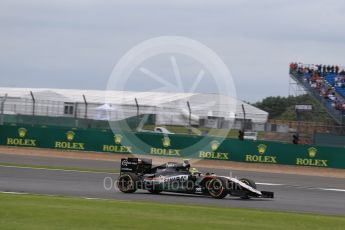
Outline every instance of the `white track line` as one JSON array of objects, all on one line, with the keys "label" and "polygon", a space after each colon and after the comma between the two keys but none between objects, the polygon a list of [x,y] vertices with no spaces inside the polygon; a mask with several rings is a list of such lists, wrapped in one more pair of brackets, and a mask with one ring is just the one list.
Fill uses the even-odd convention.
[{"label": "white track line", "polygon": [[257,182],[259,183],[254,183],[258,185],[271,186],[283,186],[287,184],[281,184],[267,183],[263,183]]},{"label": "white track line", "polygon": [[327,191],[332,191],[341,192],[345,192],[345,189],[341,189],[331,188],[315,188],[315,189]]},{"label": "white track line", "polygon": [[106,201],[110,199],[108,199],[93,197],[81,197],[82,199],[91,200],[97,200]]},{"label": "white track line", "polygon": [[[44,196],[57,197],[61,197],[60,195],[44,194],[29,193],[21,192],[2,191],[0,191],[0,194],[4,194],[21,195],[33,195]],[[107,199],[99,198],[95,197],[77,197],[79,198],[89,200],[109,200]],[[66,196],[66,198],[72,198],[72,196],[70,197],[71,196]]]},{"label": "white track line", "polygon": [[[307,189],[317,190],[328,191],[341,192],[345,192],[345,189],[329,188],[314,187],[311,187]],[[256,183],[257,185],[270,186],[285,186],[288,184],[282,184],[266,183]]]},{"label": "white track line", "polygon": [[20,192],[16,192],[4,191],[0,191],[0,193],[5,194],[21,195],[28,195],[29,193]]},{"label": "white track line", "polygon": [[8,168],[12,168],[29,169],[39,170],[56,171],[70,172],[87,173],[104,174],[110,174],[117,175],[120,173],[103,172],[92,171],[84,170],[63,169],[47,168],[34,167],[24,166],[20,166],[2,165],[0,163],[0,167]]}]

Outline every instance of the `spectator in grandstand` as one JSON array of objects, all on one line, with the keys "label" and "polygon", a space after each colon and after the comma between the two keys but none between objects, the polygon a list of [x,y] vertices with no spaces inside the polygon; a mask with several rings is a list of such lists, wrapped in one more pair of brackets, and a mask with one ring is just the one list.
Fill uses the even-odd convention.
[{"label": "spectator in grandstand", "polygon": [[290,63],[290,73],[293,73],[297,68],[297,63]]},{"label": "spectator in grandstand", "polygon": [[342,108],[342,104],[338,98],[336,98],[335,102],[334,100],[334,105],[335,109],[340,110],[342,110],[341,106]]},{"label": "spectator in grandstand", "polygon": [[343,69],[342,69],[339,74],[339,75],[344,76],[345,76],[345,70]]},{"label": "spectator in grandstand", "polygon": [[328,98],[327,85],[329,85],[329,82],[326,82],[324,78],[326,74],[332,73],[334,74],[335,73],[337,77],[336,78],[333,85],[331,86],[341,87],[345,88],[345,70],[336,65],[325,65],[321,64],[317,65],[307,65],[300,63],[299,63],[294,62],[290,63],[290,73],[292,74],[296,74],[296,72],[298,76],[302,75],[306,76],[307,73],[307,77],[304,77],[303,80],[308,82],[311,86],[312,88],[316,88],[319,89],[320,95],[326,98]]},{"label": "spectator in grandstand", "polygon": [[[345,101],[343,97],[338,97],[336,92],[339,87],[345,88],[345,67],[340,68],[339,66],[335,65],[307,65],[300,63],[290,63],[290,73],[295,75],[297,77],[301,77],[303,81],[308,83],[321,97],[328,101],[333,108],[341,112],[345,115]],[[328,77],[333,77],[334,75],[334,79],[330,81]],[[329,74],[333,74],[333,76],[329,76]]]},{"label": "spectator in grandstand", "polygon": [[336,101],[337,99],[337,97],[336,97],[334,92],[330,92],[328,95],[328,99],[332,101]]},{"label": "spectator in grandstand", "polygon": [[338,98],[337,101],[335,103],[335,109],[340,111],[345,112],[345,102],[343,101],[342,103]]},{"label": "spectator in grandstand", "polygon": [[345,77],[341,76],[339,76],[335,78],[335,86],[339,87],[343,87],[345,83],[344,84],[345,80]]}]

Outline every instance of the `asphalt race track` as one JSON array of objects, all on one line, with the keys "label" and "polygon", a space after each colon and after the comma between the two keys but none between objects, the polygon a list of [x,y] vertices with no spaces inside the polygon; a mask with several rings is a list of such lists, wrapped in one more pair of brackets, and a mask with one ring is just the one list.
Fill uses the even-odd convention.
[{"label": "asphalt race track", "polygon": [[[271,200],[261,199],[242,200],[238,198],[234,198],[228,197],[222,200],[218,200],[201,196],[164,193],[160,195],[153,195],[145,191],[138,191],[133,194],[125,194],[118,191],[111,185],[119,175],[115,174],[98,172],[84,172],[69,170],[36,169],[28,167],[22,167],[1,165],[0,168],[0,192],[16,192],[59,195],[76,196],[91,198],[99,198],[142,201],[153,201],[157,202],[212,205],[216,205],[228,207],[255,208],[274,210],[282,210],[302,212],[309,212],[326,214],[345,215],[345,184],[343,179],[309,176],[291,175],[272,173],[261,173],[241,171],[212,170],[219,175],[227,175],[231,174],[239,178],[246,177],[255,180],[258,184],[258,190],[275,191],[275,199]],[[20,156],[4,154],[0,154],[0,164],[11,163],[26,165],[43,165],[97,169],[119,169],[119,163],[115,162],[52,158],[40,157]],[[211,171],[208,169],[198,169],[201,171]]]}]

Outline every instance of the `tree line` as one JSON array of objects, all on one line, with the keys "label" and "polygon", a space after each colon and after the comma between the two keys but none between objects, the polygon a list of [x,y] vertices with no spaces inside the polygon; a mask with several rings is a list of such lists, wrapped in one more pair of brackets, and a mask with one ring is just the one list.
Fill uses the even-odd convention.
[{"label": "tree line", "polygon": [[[310,96],[308,94],[304,94],[305,95],[283,97],[279,96],[273,97],[273,96],[265,98],[261,101],[257,102],[252,105],[265,111],[269,113],[269,119],[283,120],[300,121],[308,121],[317,122],[330,123],[334,124],[333,120],[328,114],[324,108]],[[297,114],[295,109],[295,105],[312,105],[313,109],[309,112],[305,112]]]}]

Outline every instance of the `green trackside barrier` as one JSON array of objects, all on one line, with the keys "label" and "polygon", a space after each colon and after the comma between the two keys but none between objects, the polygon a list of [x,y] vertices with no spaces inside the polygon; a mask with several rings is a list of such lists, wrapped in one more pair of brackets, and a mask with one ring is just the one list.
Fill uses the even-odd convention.
[{"label": "green trackside barrier", "polygon": [[181,135],[176,134],[167,136],[161,134],[153,133],[112,132],[111,130],[89,129],[71,129],[56,127],[46,127],[14,126],[4,125],[0,127],[0,145],[46,148],[82,151],[91,151],[117,153],[128,153],[161,156],[222,160],[255,163],[309,166],[345,169],[345,148],[333,147],[288,144],[266,141],[240,141],[236,139],[226,139],[223,141],[217,137],[207,136]]},{"label": "green trackside barrier", "polygon": [[326,133],[315,133],[314,136],[314,143],[317,145],[325,146],[329,146],[340,147],[345,148],[345,136],[343,135],[334,135]]}]

